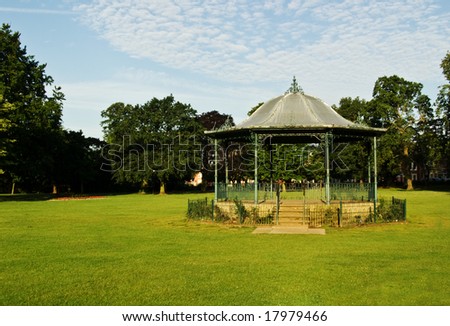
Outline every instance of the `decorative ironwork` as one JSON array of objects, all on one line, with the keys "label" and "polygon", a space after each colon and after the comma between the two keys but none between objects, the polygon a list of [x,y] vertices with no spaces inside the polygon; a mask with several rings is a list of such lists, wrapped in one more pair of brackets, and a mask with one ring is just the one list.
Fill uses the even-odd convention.
[{"label": "decorative ironwork", "polygon": [[293,76],[293,80],[291,84],[291,86],[286,93],[286,94],[291,93],[299,93],[304,94],[303,90],[299,84],[298,84],[295,76]]}]

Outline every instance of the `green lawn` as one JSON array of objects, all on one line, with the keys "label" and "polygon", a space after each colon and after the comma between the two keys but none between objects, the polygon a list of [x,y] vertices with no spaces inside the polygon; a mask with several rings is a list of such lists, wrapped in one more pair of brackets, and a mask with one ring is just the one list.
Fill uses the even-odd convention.
[{"label": "green lawn", "polygon": [[0,197],[0,305],[450,305],[450,192],[381,190],[379,196],[404,198],[408,199],[408,223],[380,225],[347,229],[327,229],[327,235],[295,235],[251,234],[253,229],[187,222],[185,216],[188,198],[199,198],[203,195],[119,195],[97,200],[61,201],[30,201],[28,196],[22,200],[10,201]]}]

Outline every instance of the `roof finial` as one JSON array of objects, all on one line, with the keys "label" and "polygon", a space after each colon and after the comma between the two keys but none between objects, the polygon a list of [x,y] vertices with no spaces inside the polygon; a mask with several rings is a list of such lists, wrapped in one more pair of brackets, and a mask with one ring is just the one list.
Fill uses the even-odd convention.
[{"label": "roof finial", "polygon": [[303,90],[298,84],[295,76],[293,76],[293,80],[291,86],[286,93],[299,93],[304,94]]}]

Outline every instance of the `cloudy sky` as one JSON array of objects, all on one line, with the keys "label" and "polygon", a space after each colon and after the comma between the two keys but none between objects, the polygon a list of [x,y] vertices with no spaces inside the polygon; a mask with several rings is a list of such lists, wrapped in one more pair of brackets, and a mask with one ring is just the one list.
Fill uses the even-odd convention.
[{"label": "cloudy sky", "polygon": [[173,93],[176,100],[190,104],[199,112],[215,110],[232,115],[237,123],[242,121],[251,107],[283,93],[288,89],[294,75],[306,93],[320,98],[329,104],[337,104],[342,97],[358,97],[370,100],[373,86],[378,77],[396,74],[408,80],[423,83],[423,92],[434,99],[439,85],[445,83],[439,64],[450,47],[450,0],[396,0],[378,1],[351,0],[345,1],[313,0],[208,1],[170,0],[2,0],[0,7],[0,21],[11,25],[12,30],[21,32],[22,45],[41,63],[47,63],[47,72],[66,95],[64,107],[64,127],[74,130],[82,130],[86,136],[102,137],[100,112],[116,101],[140,105],[154,97],[161,98]]}]

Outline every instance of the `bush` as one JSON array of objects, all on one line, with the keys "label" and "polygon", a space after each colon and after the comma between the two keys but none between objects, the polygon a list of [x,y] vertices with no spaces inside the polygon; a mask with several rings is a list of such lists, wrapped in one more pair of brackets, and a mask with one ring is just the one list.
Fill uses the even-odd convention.
[{"label": "bush", "polygon": [[403,200],[392,198],[391,202],[387,201],[384,199],[379,200],[380,203],[377,210],[377,217],[379,221],[388,222],[398,221],[401,220],[405,220],[405,211],[404,213],[405,205],[405,201]]},{"label": "bush", "polygon": [[214,221],[219,222],[227,222],[231,221],[231,219],[229,215],[217,206],[215,206],[214,209]]},{"label": "bush", "polygon": [[249,216],[250,215],[244,204],[243,204],[241,200],[235,199],[234,202],[236,206],[235,211],[239,219],[239,223],[241,224],[245,223],[244,222]]},{"label": "bush", "polygon": [[188,208],[187,215],[188,219],[211,219],[212,215],[212,203],[208,201],[207,197],[203,200],[188,200]]}]

